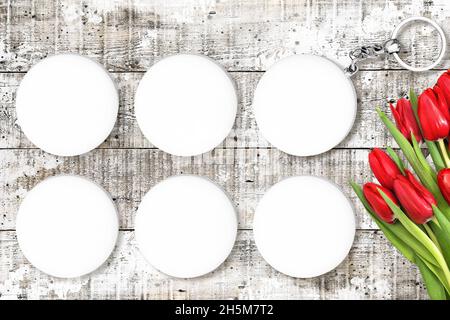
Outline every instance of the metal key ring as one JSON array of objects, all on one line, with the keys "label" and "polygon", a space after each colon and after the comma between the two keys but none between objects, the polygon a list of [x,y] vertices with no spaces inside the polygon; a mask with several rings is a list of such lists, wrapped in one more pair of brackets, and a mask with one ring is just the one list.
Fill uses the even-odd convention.
[{"label": "metal key ring", "polygon": [[394,57],[401,66],[411,71],[418,72],[426,71],[431,69],[438,65],[444,57],[446,49],[446,38],[444,33],[441,27],[437,23],[430,19],[423,17],[417,16],[419,17],[411,17],[404,20],[396,27],[391,35],[391,39],[396,40],[399,33],[403,27],[407,24],[411,22],[417,21],[421,21],[429,24],[438,32],[441,39],[441,45],[442,43],[441,50],[439,56],[436,61],[429,65],[425,67],[414,67],[407,64],[399,57],[398,53],[393,53]]}]

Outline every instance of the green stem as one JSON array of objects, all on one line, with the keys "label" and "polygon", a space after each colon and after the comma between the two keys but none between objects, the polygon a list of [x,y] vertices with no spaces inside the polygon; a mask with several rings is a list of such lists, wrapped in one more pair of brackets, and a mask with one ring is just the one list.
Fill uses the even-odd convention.
[{"label": "green stem", "polygon": [[439,228],[440,226],[440,224],[436,217],[437,216],[433,216],[431,220],[431,222],[435,223]]},{"label": "green stem", "polygon": [[442,155],[444,159],[445,164],[447,168],[450,168],[450,158],[449,158],[447,150],[443,139],[439,139],[438,142],[438,144],[440,148]]},{"label": "green stem", "polygon": [[423,224],[424,227],[431,240],[434,242],[438,249],[442,252],[442,250],[437,239],[435,235],[431,229],[426,222],[425,224]]}]

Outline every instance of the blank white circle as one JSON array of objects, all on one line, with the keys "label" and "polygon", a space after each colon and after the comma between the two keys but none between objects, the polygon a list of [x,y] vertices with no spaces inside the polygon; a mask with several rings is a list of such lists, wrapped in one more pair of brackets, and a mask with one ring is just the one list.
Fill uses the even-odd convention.
[{"label": "blank white circle", "polygon": [[237,219],[235,209],[227,195],[215,183],[201,177],[183,175],[171,177],[159,183],[150,190],[144,197],[137,212],[135,224],[135,234],[138,246],[141,252],[152,266],[167,275],[180,278],[191,278],[204,275],[214,270],[221,265],[231,252],[236,238],[237,230]]},{"label": "blank white circle", "polygon": [[336,185],[324,179],[310,176],[299,176],[285,179],[271,187],[263,197],[257,207],[253,224],[255,241],[258,249],[265,260],[275,269],[289,276],[300,278],[307,278],[319,276],[334,269],[344,260],[352,246],[355,233],[355,220],[352,206],[347,198]]},{"label": "blank white circle", "polygon": [[29,140],[38,147],[49,153],[61,156],[73,156],[85,153],[97,147],[107,138],[114,126],[118,111],[118,94],[114,83],[105,69],[99,64],[91,59],[74,54],[59,54],[47,58],[34,65],[27,73],[21,82],[17,91],[16,104],[17,122]]},{"label": "blank white circle", "polygon": [[109,195],[98,185],[84,178],[77,176],[57,176],[46,179],[35,186],[26,196],[21,204],[17,215],[16,224],[18,243],[27,260],[38,269],[52,276],[64,278],[71,278],[80,276],[90,273],[102,265],[107,259],[114,248],[118,234],[118,219],[116,209]]},{"label": "blank white circle", "polygon": [[231,79],[221,66],[205,56],[187,54],[180,54],[163,59],[151,67],[146,73],[140,82],[135,97],[135,110],[136,118],[140,128],[147,139],[154,145],[165,152],[179,156],[193,156],[210,151],[222,142],[229,133],[233,126],[237,110],[237,98],[234,85]]},{"label": "blank white circle", "polygon": [[257,86],[254,96],[253,107],[257,124],[261,133],[272,145],[289,154],[300,156],[309,156],[319,154],[329,150],[341,142],[351,130],[356,116],[357,105],[355,89],[350,79],[336,64],[325,58],[311,55],[295,55],[283,59],[274,64],[262,77]]}]

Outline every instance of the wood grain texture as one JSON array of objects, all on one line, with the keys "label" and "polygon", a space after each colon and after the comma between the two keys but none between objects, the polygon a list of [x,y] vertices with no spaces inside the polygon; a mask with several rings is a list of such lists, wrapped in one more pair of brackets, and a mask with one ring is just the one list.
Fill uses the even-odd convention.
[{"label": "wood grain texture", "polygon": [[[346,1],[328,0],[274,1],[240,0],[218,1],[213,0],[191,1],[137,0],[32,1],[27,0],[11,1],[1,0],[0,5],[0,16],[3,53],[0,57],[0,71],[25,71],[37,61],[48,55],[63,52],[77,52],[97,59],[110,70],[123,71],[144,71],[161,57],[182,52],[206,54],[232,71],[263,70],[282,57],[296,53],[311,53],[325,56],[347,65],[349,49],[369,43],[379,43],[389,38],[394,26],[405,17],[416,15],[424,15],[434,19],[445,28],[450,28],[450,10],[447,0],[424,1],[420,0],[370,1],[356,0]],[[406,54],[412,61],[420,64],[425,60],[432,60],[439,48],[439,43],[430,33],[431,29],[408,30],[404,37]],[[364,68],[400,68],[397,64],[389,59],[379,59],[364,64]],[[439,67],[449,67],[448,59]],[[406,40],[412,37],[417,42],[411,43]]]},{"label": "wood grain texture", "polygon": [[323,276],[311,279],[295,279],[279,273],[269,266],[259,254],[252,239],[252,231],[241,231],[231,254],[222,266],[215,271],[205,276],[188,280],[168,277],[154,269],[146,262],[136,246],[133,232],[121,232],[116,249],[105,265],[90,275],[74,279],[56,279],[39,272],[26,261],[19,249],[13,232],[0,232],[0,298],[23,299],[195,299],[362,299],[390,299],[400,297],[406,299],[426,299],[426,291],[420,283],[417,269],[413,267],[390,246],[379,232],[359,231],[350,254],[338,268]]},{"label": "wood grain texture", "polygon": [[33,186],[48,176],[65,173],[85,176],[103,186],[112,196],[120,213],[121,227],[127,230],[134,227],[134,214],[142,198],[148,190],[158,182],[172,175],[183,174],[194,174],[211,178],[229,193],[237,209],[239,220],[239,227],[243,229],[251,229],[254,210],[260,198],[270,186],[286,177],[297,175],[311,175],[327,177],[341,187],[345,193],[352,199],[357,209],[357,227],[365,229],[375,227],[370,218],[363,210],[350,188],[349,181],[353,180],[361,183],[373,179],[367,163],[368,150],[336,149],[318,156],[305,158],[290,156],[276,149],[216,149],[210,153],[194,157],[182,157],[172,156],[156,149],[98,149],[82,156],[66,158],[53,156],[36,149],[0,150],[0,195],[0,227],[4,230],[14,229],[16,212],[22,199]]},{"label": "wood grain texture", "polygon": [[[349,64],[348,51],[364,44],[377,43],[388,38],[394,26],[406,16],[423,15],[434,19],[446,30],[450,30],[450,7],[447,0],[344,1],[330,0],[273,1],[239,0],[217,1],[72,0],[64,1],[0,0],[0,299],[47,299],[70,298],[99,299],[206,299],[210,298],[339,299],[425,299],[427,295],[417,270],[398,254],[375,227],[349,188],[348,181],[362,182],[373,180],[367,164],[368,147],[395,145],[376,116],[375,106],[385,107],[386,98],[397,98],[410,87],[423,88],[433,84],[438,74],[434,72],[415,74],[403,70],[390,58],[371,60],[362,64],[362,71],[353,78],[358,96],[358,118],[350,135],[335,149],[319,156],[304,158],[289,156],[271,147],[258,131],[251,107],[254,90],[264,71],[280,58],[297,53],[321,54],[343,65]],[[134,242],[134,213],[142,197],[154,184],[171,175],[188,173],[202,175],[213,179],[231,195],[239,217],[239,236],[232,254],[218,270],[207,276],[190,280],[168,278],[144,262]],[[90,275],[79,279],[64,280],[51,278],[32,267],[21,254],[15,236],[15,216],[19,205],[28,190],[48,176],[67,173],[86,176],[103,186],[112,196],[119,210],[121,230],[117,248],[104,266]],[[254,210],[259,199],[270,186],[284,178],[301,174],[309,174],[326,177],[338,184],[355,204],[358,231],[351,254],[336,270],[322,277],[306,280],[290,278],[275,271],[262,260],[254,244],[251,230]],[[62,52],[77,52],[97,60],[111,72],[120,92],[119,120],[109,138],[97,149],[85,155],[71,158],[55,157],[35,148],[21,132],[15,121],[15,92],[26,71],[43,57]],[[213,58],[230,72],[238,87],[239,108],[235,126],[225,141],[213,151],[197,157],[174,157],[155,149],[142,135],[134,119],[133,96],[143,72],[160,59],[176,53],[201,53]],[[436,56],[440,46],[430,29],[420,26],[407,29],[401,40],[404,45],[402,55],[411,62],[423,65]],[[448,54],[438,69],[450,67]]]}]

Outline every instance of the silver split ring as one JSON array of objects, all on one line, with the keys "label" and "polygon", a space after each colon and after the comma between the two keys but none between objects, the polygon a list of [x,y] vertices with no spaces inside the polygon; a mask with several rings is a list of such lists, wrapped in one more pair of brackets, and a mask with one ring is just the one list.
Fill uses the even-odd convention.
[{"label": "silver split ring", "polygon": [[398,63],[403,67],[411,71],[418,72],[426,71],[431,69],[438,65],[444,57],[446,49],[446,38],[444,33],[441,27],[435,22],[429,18],[423,17],[417,16],[419,17],[411,17],[404,20],[398,25],[396,27],[391,35],[391,39],[397,39],[398,34],[404,26],[411,22],[417,21],[421,21],[430,24],[439,34],[441,41],[441,50],[438,58],[434,62],[429,65],[425,67],[414,67],[409,65],[402,60],[399,56],[397,52],[394,52],[393,54]]}]

